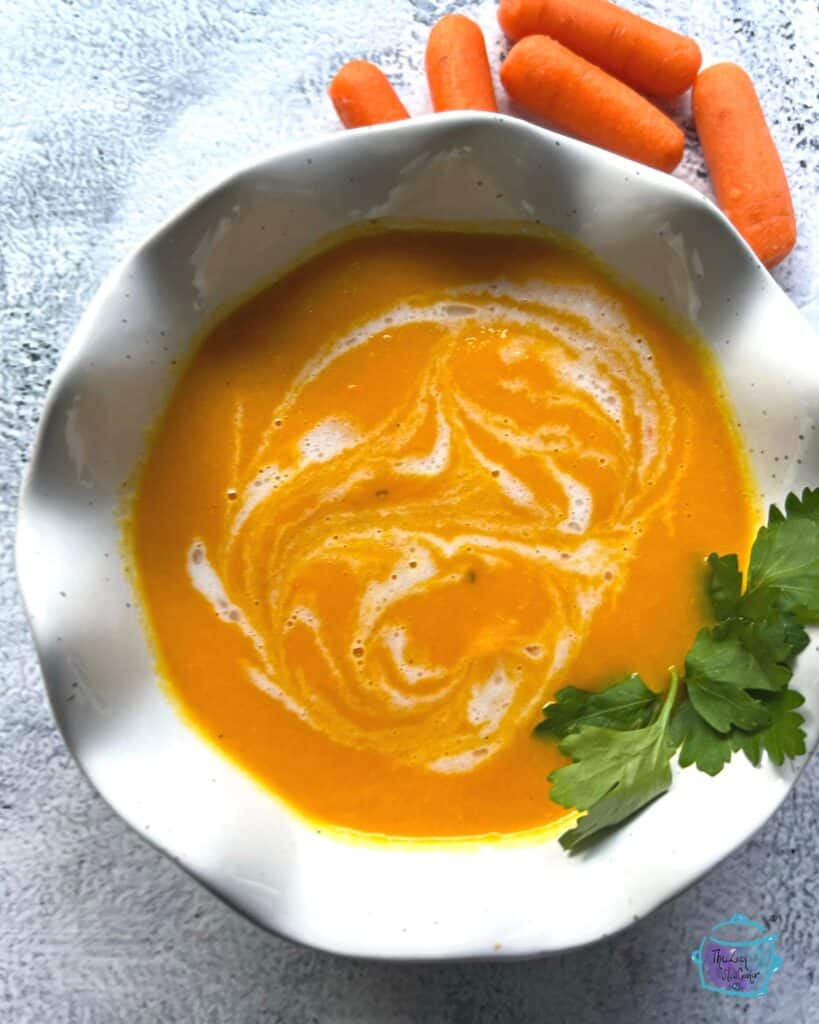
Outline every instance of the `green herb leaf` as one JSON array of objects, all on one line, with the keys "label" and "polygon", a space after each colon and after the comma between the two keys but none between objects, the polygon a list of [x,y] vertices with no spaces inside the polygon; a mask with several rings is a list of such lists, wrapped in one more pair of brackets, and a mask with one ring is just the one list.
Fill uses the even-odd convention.
[{"label": "green herb leaf", "polygon": [[[808,518],[819,526],[819,488],[814,489],[804,488],[801,498],[791,492],[786,499],[785,505],[786,515],[789,519],[798,518]],[[769,519],[775,513],[781,517],[779,510],[772,506],[769,515]]]},{"label": "green herb leaf", "polygon": [[535,733],[542,737],[552,737],[560,739],[586,725],[590,725],[619,730],[630,730],[646,725],[651,718],[660,699],[659,695],[649,689],[638,673],[632,675],[600,692],[592,692],[569,686],[559,691],[554,702],[544,708],[544,718],[535,729]]},{"label": "green herb leaf", "polygon": [[710,569],[710,574],[707,587],[710,600],[716,619],[723,619],[736,615],[740,603],[742,583],[742,575],[738,566],[738,558],[735,554],[723,556],[713,553],[708,556],[707,563]]},{"label": "green herb leaf", "polygon": [[806,753],[806,737],[802,727],[804,720],[803,715],[795,710],[805,702],[803,696],[795,690],[784,690],[783,692],[764,696],[765,705],[770,717],[770,724],[762,729],[752,733],[746,733],[736,730],[731,734],[731,744],[735,751],[742,750],[755,767],[760,763],[762,752],[767,751],[772,761],[780,766],[786,757],[791,758]]},{"label": "green herb leaf", "polygon": [[657,720],[641,728],[624,731],[586,724],[564,738],[560,744],[560,751],[573,758],[572,763],[551,773],[552,799],[565,806],[587,811],[574,828],[560,837],[561,845],[572,851],[624,821],[668,789],[671,783],[670,759],[677,748],[667,728],[677,689],[677,677],[674,672]]},{"label": "green herb leaf", "polygon": [[[714,628],[717,635],[732,635],[738,637],[743,644],[755,657],[761,666],[767,666],[766,671],[771,672],[770,665],[788,666],[790,679],[790,662],[809,644],[809,638],[805,629],[792,614],[782,612],[769,618],[755,621],[740,619],[732,619]],[[773,685],[774,690],[780,685]]]},{"label": "green herb leaf", "polygon": [[[792,612],[801,623],[819,622],[819,528],[809,516],[800,514],[793,518],[773,519],[768,526],[760,528],[751,552],[747,589],[740,604],[740,615],[749,618],[765,618],[778,611]],[[809,507],[800,503],[801,508]]]},{"label": "green herb leaf", "polygon": [[[747,673],[745,689],[778,690],[786,686],[792,675],[790,664],[795,656],[808,644],[809,638],[803,627],[789,613],[780,613],[767,619],[757,621],[737,618],[724,621],[713,628],[712,635],[715,644],[738,643],[745,653],[747,665],[742,668]],[[735,670],[739,671],[739,665],[734,665]]]},{"label": "green herb leaf", "polygon": [[686,659],[686,685],[689,697],[699,715],[713,728],[721,733],[728,733],[733,725],[749,730],[764,727],[771,719],[761,703],[747,693],[747,689],[770,689],[768,679],[751,652],[746,650],[738,638],[729,635],[718,640],[711,629],[701,629]]},{"label": "green herb leaf", "polygon": [[733,750],[730,736],[722,735],[711,727],[697,712],[689,699],[685,698],[674,713],[670,723],[671,735],[675,745],[680,746],[679,765],[684,768],[694,763],[698,769],[711,776],[716,776],[731,759]]}]

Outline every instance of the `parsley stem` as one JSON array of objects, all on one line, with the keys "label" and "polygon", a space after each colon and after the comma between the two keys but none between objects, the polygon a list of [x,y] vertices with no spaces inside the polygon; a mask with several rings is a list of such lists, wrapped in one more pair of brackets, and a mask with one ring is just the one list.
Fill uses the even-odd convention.
[{"label": "parsley stem", "polygon": [[676,668],[672,666],[670,670],[670,683],[657,717],[657,721],[661,721],[664,728],[667,726],[670,715],[675,703],[676,695],[679,683],[679,677]]}]

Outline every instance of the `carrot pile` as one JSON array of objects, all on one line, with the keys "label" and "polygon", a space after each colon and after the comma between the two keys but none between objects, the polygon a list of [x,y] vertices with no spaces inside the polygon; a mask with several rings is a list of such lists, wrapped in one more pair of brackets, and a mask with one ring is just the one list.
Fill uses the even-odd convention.
[{"label": "carrot pile", "polygon": [[[671,100],[691,89],[695,122],[719,205],[765,266],[772,267],[786,257],[796,243],[796,224],[788,183],[753,84],[745,72],[735,64],[721,63],[700,71],[701,53],[696,41],[648,21],[606,0],[500,0],[498,17],[502,30],[514,43],[500,69],[501,84],[514,104],[560,131],[663,171],[673,171],[682,159],[685,135],[648,97]],[[434,111],[498,109],[485,42],[479,25],[462,14],[447,14],[430,31],[425,56],[426,75]],[[408,118],[409,114],[382,70],[367,61],[352,61],[341,68],[328,87],[330,97],[345,127],[361,127]]]}]

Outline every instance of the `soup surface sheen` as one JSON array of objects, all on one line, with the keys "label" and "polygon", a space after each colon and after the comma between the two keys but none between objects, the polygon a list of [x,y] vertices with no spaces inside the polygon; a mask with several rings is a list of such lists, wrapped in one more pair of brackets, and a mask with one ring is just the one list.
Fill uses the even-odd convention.
[{"label": "soup surface sheen", "polygon": [[222,320],[199,347],[156,431],[136,494],[130,526],[139,584],[163,674],[186,714],[213,742],[296,808],[313,819],[365,832],[409,836],[455,836],[522,831],[543,825],[567,813],[550,801],[547,774],[563,760],[552,746],[530,738],[543,704],[564,684],[594,687],[635,669],[656,687],[683,657],[704,617],[703,557],[711,551],[747,553],[757,505],[740,443],[708,352],[578,253],[539,237],[382,231],[363,235],[314,258]]}]

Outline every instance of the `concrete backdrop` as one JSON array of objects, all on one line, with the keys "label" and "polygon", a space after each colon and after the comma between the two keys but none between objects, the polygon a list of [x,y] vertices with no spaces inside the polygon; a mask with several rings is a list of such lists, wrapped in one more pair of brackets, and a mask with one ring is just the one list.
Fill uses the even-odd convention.
[{"label": "concrete backdrop", "polygon": [[[540,962],[490,965],[388,966],[336,959],[273,939],[239,918],[129,831],[89,788],[70,759],[53,725],[16,591],[12,546],[17,489],[53,367],[84,307],[111,266],[166,215],[227,170],[284,142],[338,128],[323,88],[342,61],[358,55],[376,59],[391,74],[413,113],[428,109],[422,74],[424,42],[431,22],[453,6],[479,17],[495,56],[503,49],[491,2],[451,4],[429,0],[155,0],[0,0],[0,343],[2,347],[0,485],[0,1021],[12,1024],[138,1024],[160,1022],[451,1024],[541,1021],[675,1023],[734,1021],[798,1024],[819,1020],[819,904],[818,897],[819,759],[815,759],[782,808],[753,840],[698,885],[625,934],[576,954]],[[793,186],[800,223],[800,245],[775,276],[819,328],[819,10],[816,0],[692,0],[688,9],[669,0],[631,0],[630,7],[698,37],[708,60],[739,59],[757,82]],[[765,998],[746,1002],[699,991],[689,953],[711,924],[737,911],[777,930],[786,964]],[[679,175],[707,191],[701,158],[691,145]]]}]

